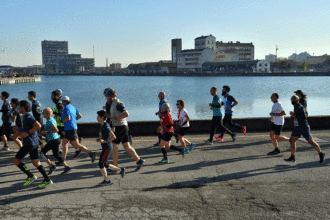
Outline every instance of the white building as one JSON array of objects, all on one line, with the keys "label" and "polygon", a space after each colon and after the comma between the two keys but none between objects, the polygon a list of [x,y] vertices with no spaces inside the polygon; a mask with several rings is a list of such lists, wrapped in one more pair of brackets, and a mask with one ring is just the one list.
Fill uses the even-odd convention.
[{"label": "white building", "polygon": [[[232,40],[231,42],[225,43],[223,41],[217,42],[216,43],[216,51],[227,51],[236,52],[238,55],[238,59],[236,60],[231,60],[234,61],[249,61],[254,60],[254,46],[252,42],[250,43],[242,43],[238,41],[237,40],[235,44]],[[226,60],[222,62],[229,62],[229,60]]]},{"label": "white building", "polygon": [[205,48],[207,49],[201,49],[183,50],[179,53],[178,54],[178,65],[177,67],[179,72],[191,71],[196,72],[201,72],[203,63],[208,62],[214,62],[215,56],[215,50],[214,50],[210,48]]},{"label": "white building", "polygon": [[216,48],[216,40],[215,42],[216,38],[214,36],[210,35],[208,36],[203,36],[195,38],[195,49],[204,49],[209,48],[215,50]]},{"label": "white building", "polygon": [[215,56],[215,62],[230,62],[237,61],[239,60],[239,56],[238,52],[234,51],[226,51],[218,50],[220,51],[216,51]]},{"label": "white building", "polygon": [[239,73],[269,73],[270,71],[270,62],[263,60],[255,60],[251,61],[245,61],[225,62],[207,62],[202,65],[202,72],[205,73],[234,73],[232,74]]},{"label": "white building", "polygon": [[297,62],[301,62],[305,60],[311,56],[309,53],[305,52],[298,54],[295,53],[290,56],[289,55],[289,59],[294,61]]},{"label": "white building", "polygon": [[265,56],[265,60],[269,62],[276,62],[276,55],[270,54]]}]

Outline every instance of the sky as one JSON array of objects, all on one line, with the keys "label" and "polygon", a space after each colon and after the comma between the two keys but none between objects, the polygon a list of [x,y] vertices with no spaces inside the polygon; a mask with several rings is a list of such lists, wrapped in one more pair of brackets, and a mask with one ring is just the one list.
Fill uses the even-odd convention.
[{"label": "sky", "polygon": [[183,49],[194,49],[194,38],[204,35],[214,35],[217,41],[238,41],[245,43],[253,42],[255,49],[255,59],[264,59],[267,54],[275,54],[276,44],[278,48],[278,57],[287,57],[295,52],[299,53],[307,51],[312,55],[330,54],[330,0],[263,0],[235,0],[227,1],[205,0],[93,0],[0,0],[0,65],[26,66],[42,64],[41,41],[46,40],[68,41],[70,53],[82,54],[82,58],[93,58],[93,45],[94,47],[95,66],[106,66],[106,58],[111,63],[121,63],[125,67],[131,63],[152,62],[171,59],[171,39],[182,38]]}]

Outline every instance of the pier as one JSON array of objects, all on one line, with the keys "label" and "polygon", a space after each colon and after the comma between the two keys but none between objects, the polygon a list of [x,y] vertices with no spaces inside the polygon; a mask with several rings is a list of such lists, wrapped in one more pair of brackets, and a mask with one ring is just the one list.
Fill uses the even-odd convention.
[{"label": "pier", "polygon": [[17,84],[26,83],[41,82],[41,77],[39,76],[35,76],[33,77],[20,77],[4,78],[0,78],[0,85],[6,85]]}]

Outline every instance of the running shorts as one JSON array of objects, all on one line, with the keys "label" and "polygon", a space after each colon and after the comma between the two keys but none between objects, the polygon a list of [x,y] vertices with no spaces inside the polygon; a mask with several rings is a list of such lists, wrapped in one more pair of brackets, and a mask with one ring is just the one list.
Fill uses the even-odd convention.
[{"label": "running shorts", "polygon": [[180,127],[180,128],[178,132],[179,135],[184,136],[189,128],[190,127]]},{"label": "running shorts", "polygon": [[1,127],[0,132],[1,136],[5,135],[8,139],[9,138],[11,133],[11,124],[9,123],[4,122],[2,126]]},{"label": "running shorts", "polygon": [[32,160],[34,160],[39,158],[38,155],[38,146],[28,145],[24,145],[22,146],[24,147],[20,148],[15,157],[16,159],[21,160],[28,154],[30,154],[31,161]]},{"label": "running shorts", "polygon": [[271,127],[271,131],[274,131],[276,135],[280,135],[281,131],[282,131],[283,125],[277,125],[273,123],[272,123]]},{"label": "running shorts", "polygon": [[312,136],[310,132],[310,127],[306,128],[300,128],[296,126],[293,129],[291,136],[299,137],[299,139],[302,135],[307,141],[309,140],[313,137]]},{"label": "running shorts", "polygon": [[64,131],[64,138],[70,140],[70,141],[74,141],[78,139],[78,136],[76,128],[75,130],[68,130]]},{"label": "running shorts", "polygon": [[99,165],[100,169],[103,169],[105,166],[107,169],[107,163],[111,150],[108,149],[106,150],[103,149],[101,153],[99,161]]},{"label": "running shorts", "polygon": [[122,144],[127,143],[129,142],[128,127],[129,126],[124,125],[122,126],[115,126],[115,129],[114,133],[116,137],[116,139],[112,142],[115,144],[120,144],[121,141]]},{"label": "running shorts", "polygon": [[167,133],[163,133],[161,137],[161,140],[163,140],[167,142],[169,142],[170,141],[172,136],[173,136],[173,133],[171,132],[165,132]]}]

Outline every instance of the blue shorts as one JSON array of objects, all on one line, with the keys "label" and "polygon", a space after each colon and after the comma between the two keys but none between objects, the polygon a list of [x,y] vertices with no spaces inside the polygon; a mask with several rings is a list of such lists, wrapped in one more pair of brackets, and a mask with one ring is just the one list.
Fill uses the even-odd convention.
[{"label": "blue shorts", "polygon": [[300,138],[302,135],[307,141],[309,140],[313,137],[312,136],[310,132],[310,127],[306,128],[304,128],[294,127],[292,132],[291,136],[295,136]]}]

